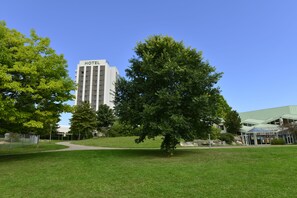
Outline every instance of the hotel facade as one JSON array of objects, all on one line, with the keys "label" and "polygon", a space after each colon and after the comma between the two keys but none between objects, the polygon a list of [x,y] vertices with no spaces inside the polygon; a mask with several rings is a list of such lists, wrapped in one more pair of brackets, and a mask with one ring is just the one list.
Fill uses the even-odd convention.
[{"label": "hotel facade", "polygon": [[104,104],[108,105],[110,108],[114,108],[115,90],[115,83],[118,77],[119,73],[117,68],[109,65],[108,61],[104,60],[81,60],[77,66],[76,75],[76,80],[77,86],[76,94],[75,105],[79,105],[84,101],[88,101],[93,109],[96,111],[99,109],[99,105]]}]

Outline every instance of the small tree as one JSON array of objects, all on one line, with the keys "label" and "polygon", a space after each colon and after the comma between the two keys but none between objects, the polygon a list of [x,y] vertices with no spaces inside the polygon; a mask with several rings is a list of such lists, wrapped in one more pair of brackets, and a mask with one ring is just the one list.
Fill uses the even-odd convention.
[{"label": "small tree", "polygon": [[78,137],[79,141],[82,138],[88,138],[92,136],[92,132],[94,132],[96,128],[97,123],[96,120],[96,112],[93,110],[88,102],[84,102],[81,104],[76,106],[71,119],[70,120],[71,125],[70,128],[70,132],[74,134],[73,135]]},{"label": "small tree", "polygon": [[114,122],[115,120],[115,116],[113,111],[110,107],[105,104],[101,104],[99,107],[98,111],[96,113],[97,125],[97,129],[98,131],[102,131],[102,128],[108,129]]},{"label": "small tree", "polygon": [[165,36],[152,36],[143,43],[138,43],[135,49],[136,56],[130,60],[131,65],[126,71],[127,78],[120,78],[117,84],[115,101],[117,114],[122,122],[124,122],[136,128],[141,127],[139,138],[135,140],[138,143],[143,141],[147,138],[153,138],[160,135],[164,138],[160,148],[171,155],[180,140],[191,141],[196,137],[208,135],[213,123],[217,121],[217,106],[219,98],[219,90],[215,85],[221,77],[221,73],[216,73],[214,67],[210,66],[208,62],[203,61],[202,53],[195,50],[189,47],[185,47],[182,42],[176,42],[173,38]]},{"label": "small tree", "polygon": [[233,110],[229,112],[228,112],[225,118],[225,123],[224,123],[228,133],[237,134],[239,131],[241,127],[241,119],[238,113],[234,110]]},{"label": "small tree", "polygon": [[219,139],[219,138],[221,134],[221,129],[217,127],[213,126],[211,127],[211,131],[210,136],[211,134],[211,139]]}]

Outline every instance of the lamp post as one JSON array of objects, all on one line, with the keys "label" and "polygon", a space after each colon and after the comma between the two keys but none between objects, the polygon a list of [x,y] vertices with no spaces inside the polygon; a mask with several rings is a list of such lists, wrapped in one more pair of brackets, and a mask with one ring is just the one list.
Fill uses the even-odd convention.
[{"label": "lamp post", "polygon": [[209,142],[209,148],[211,148],[211,141],[210,134],[208,134]]},{"label": "lamp post", "polygon": [[51,143],[51,138],[52,128],[52,124],[50,124],[50,140],[49,140]]}]

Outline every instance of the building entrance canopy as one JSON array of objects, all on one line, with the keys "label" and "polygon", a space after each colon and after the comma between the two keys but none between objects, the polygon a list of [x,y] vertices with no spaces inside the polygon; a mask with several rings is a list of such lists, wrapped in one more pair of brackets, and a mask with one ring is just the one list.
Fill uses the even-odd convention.
[{"label": "building entrance canopy", "polygon": [[252,128],[251,130],[247,131],[247,133],[269,133],[274,132],[272,133],[279,132],[281,130],[279,126],[277,125],[261,124],[259,125],[258,125]]}]

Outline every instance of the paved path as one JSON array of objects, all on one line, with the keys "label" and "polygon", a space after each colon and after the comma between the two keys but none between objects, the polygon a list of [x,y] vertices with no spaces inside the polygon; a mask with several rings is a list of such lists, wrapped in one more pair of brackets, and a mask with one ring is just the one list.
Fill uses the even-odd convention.
[{"label": "paved path", "polygon": [[[118,148],[104,147],[90,146],[86,146],[82,145],[72,144],[69,142],[59,142],[55,144],[67,146],[68,148],[56,150],[52,150],[44,151],[45,152],[67,151],[82,150],[125,150],[129,149],[136,150],[140,150],[145,149],[143,150],[150,149],[160,149],[158,148]],[[250,145],[248,146],[216,146],[210,147],[210,148],[206,146],[204,147],[189,146],[185,147],[181,147],[177,148],[178,150],[181,149],[211,149],[230,148],[252,148],[271,147],[282,147],[287,145],[261,145],[253,146],[255,145]],[[288,145],[291,146],[297,146],[297,145]]]},{"label": "paved path", "polygon": [[118,148],[102,147],[88,146],[72,144],[69,142],[59,142],[55,144],[67,146],[68,148],[56,150],[54,151],[65,151],[82,150],[118,150],[123,148]]}]

